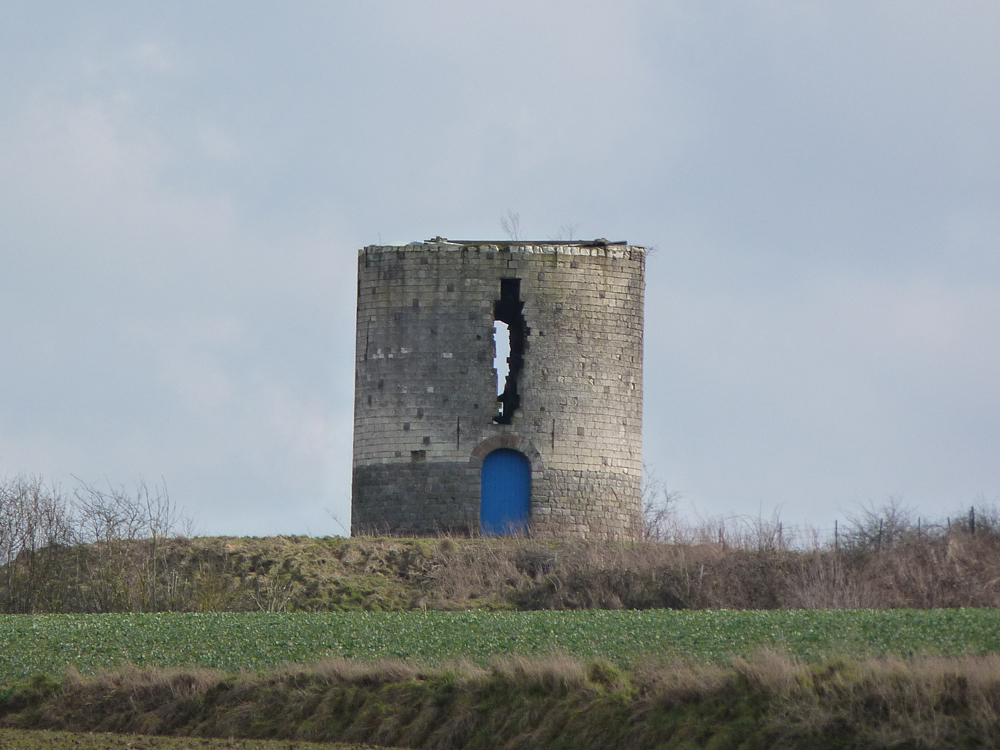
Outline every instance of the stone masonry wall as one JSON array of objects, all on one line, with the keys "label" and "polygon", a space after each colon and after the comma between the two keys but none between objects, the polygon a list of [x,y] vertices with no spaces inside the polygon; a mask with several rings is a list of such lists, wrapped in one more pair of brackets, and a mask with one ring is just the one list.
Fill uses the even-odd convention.
[{"label": "stone masonry wall", "polygon": [[[532,467],[530,534],[535,537],[634,538],[640,530],[643,307],[645,250],[637,247],[604,244],[452,243],[444,241],[400,246],[371,246],[359,251],[352,532],[421,535],[479,532],[480,465],[491,450],[511,447],[527,455]],[[494,368],[493,311],[502,278],[518,278],[527,333],[523,368],[518,379],[520,403],[510,424],[495,424],[497,380]]]}]

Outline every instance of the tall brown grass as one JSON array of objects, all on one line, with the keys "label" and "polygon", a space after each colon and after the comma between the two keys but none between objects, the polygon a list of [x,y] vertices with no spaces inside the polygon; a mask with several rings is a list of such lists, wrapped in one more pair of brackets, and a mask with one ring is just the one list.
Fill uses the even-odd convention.
[{"label": "tall brown grass", "polygon": [[231,675],[203,670],[143,670],[132,668],[85,677],[72,672],[59,684],[41,681],[7,691],[0,702],[0,724],[12,727],[156,734],[355,742],[413,748],[564,747],[611,748],[628,747],[911,748],[996,747],[1000,739],[1000,656],[946,658],[835,660],[806,664],[772,651],[737,660],[728,665],[648,662],[626,671],[601,662],[583,663],[560,654],[536,660],[502,658],[486,669],[467,664],[438,669],[394,662],[363,664],[335,660],[310,666],[290,666],[265,675]]},{"label": "tall brown grass", "polygon": [[956,524],[948,533],[909,532],[881,548],[816,543],[802,548],[767,527],[737,535],[703,527],[667,543],[630,544],[539,542],[528,540],[480,540],[475,544],[441,544],[438,563],[428,577],[426,602],[431,607],[486,599],[503,600],[521,609],[644,608],[818,609],[1000,607],[1000,535],[982,527],[976,534]]}]

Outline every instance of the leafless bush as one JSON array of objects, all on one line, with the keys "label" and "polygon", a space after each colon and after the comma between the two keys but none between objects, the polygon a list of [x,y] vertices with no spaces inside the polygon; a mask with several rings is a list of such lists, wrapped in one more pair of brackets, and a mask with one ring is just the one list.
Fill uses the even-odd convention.
[{"label": "leafless bush", "polygon": [[62,603],[62,593],[55,584],[59,578],[56,574],[61,565],[64,550],[75,543],[76,535],[71,506],[58,487],[46,485],[39,477],[21,475],[12,479],[0,481],[0,560],[2,564],[7,597],[18,611],[32,611],[57,607]]},{"label": "leafless bush", "polygon": [[680,493],[671,493],[667,491],[665,482],[659,479],[651,468],[644,464],[640,487],[642,512],[642,536],[644,541],[665,542],[673,540],[676,527],[676,504],[680,497]]},{"label": "leafless bush", "polygon": [[95,607],[100,611],[155,611],[160,608],[162,592],[157,590],[158,578],[164,566],[162,551],[163,539],[177,535],[182,516],[170,500],[165,487],[150,488],[141,480],[131,493],[122,486],[108,485],[106,489],[92,484],[81,484],[74,492],[80,541],[90,547],[84,561],[91,581]]},{"label": "leafless bush", "polygon": [[1000,536],[1000,508],[995,504],[987,502],[982,495],[976,497],[973,505],[966,511],[955,514],[947,519],[945,528],[949,531],[953,529],[965,531],[974,535],[987,535]]},{"label": "leafless bush", "polygon": [[914,528],[913,520],[915,513],[909,508],[903,505],[902,500],[897,496],[891,496],[877,507],[872,501],[861,507],[857,514],[847,515],[848,525],[844,535],[845,547],[861,550],[880,550],[896,546],[905,539]]},{"label": "leafless bush", "polygon": [[182,516],[171,502],[164,487],[150,489],[141,481],[131,493],[122,487],[102,487],[80,483],[70,496],[39,478],[22,475],[0,481],[0,561],[3,586],[0,595],[0,604],[7,612],[78,611],[141,611],[162,609],[165,604],[159,581],[166,574],[162,540],[178,535],[179,530],[191,527],[188,519]]},{"label": "leafless bush", "polygon": [[254,577],[248,588],[248,594],[260,610],[264,612],[280,612],[285,611],[295,591],[293,583],[289,575],[270,576],[262,575]]}]

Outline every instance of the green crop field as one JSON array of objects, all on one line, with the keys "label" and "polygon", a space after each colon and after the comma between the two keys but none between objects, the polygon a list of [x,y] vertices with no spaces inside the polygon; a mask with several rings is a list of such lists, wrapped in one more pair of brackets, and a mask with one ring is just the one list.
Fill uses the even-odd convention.
[{"label": "green crop field", "polygon": [[234,614],[18,615],[0,617],[0,682],[12,682],[40,672],[59,677],[70,664],[85,673],[129,662],[141,666],[202,666],[230,671],[263,671],[287,662],[307,662],[330,657],[370,660],[386,658],[437,664],[465,658],[483,664],[503,654],[536,655],[559,651],[583,658],[602,656],[626,666],[648,654],[658,658],[724,661],[733,655],[750,655],[763,648],[778,649],[809,660],[832,654],[844,656],[934,654],[947,655],[1000,653],[1000,611],[991,609],[954,609],[948,610],[820,611],[666,611],[491,612]]}]

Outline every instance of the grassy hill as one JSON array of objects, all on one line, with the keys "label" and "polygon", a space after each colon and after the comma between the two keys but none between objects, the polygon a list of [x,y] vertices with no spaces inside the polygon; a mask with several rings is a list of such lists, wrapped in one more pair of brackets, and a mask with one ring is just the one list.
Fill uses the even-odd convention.
[{"label": "grassy hill", "polygon": [[741,543],[595,543],[522,539],[285,537],[249,538],[219,537],[167,538],[50,546],[23,552],[0,570],[0,610],[10,613],[56,612],[231,611],[327,611],[653,609],[826,609],[1000,607],[1000,535],[957,528],[946,534],[905,536],[884,547],[791,549],[758,537]]}]

